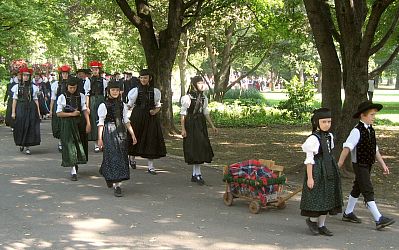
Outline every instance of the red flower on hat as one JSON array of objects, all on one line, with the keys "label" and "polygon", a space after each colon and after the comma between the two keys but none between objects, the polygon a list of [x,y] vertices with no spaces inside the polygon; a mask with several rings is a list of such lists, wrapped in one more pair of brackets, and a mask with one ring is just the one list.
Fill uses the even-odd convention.
[{"label": "red flower on hat", "polygon": [[72,68],[68,65],[64,65],[60,67],[59,66],[58,71],[63,72],[69,72],[71,69]]},{"label": "red flower on hat", "polygon": [[33,69],[30,69],[26,67],[22,67],[20,68],[19,69],[19,73],[33,74],[31,73],[33,73]]},{"label": "red flower on hat", "polygon": [[90,67],[97,67],[101,68],[103,66],[101,62],[97,61],[91,61],[89,64]]}]

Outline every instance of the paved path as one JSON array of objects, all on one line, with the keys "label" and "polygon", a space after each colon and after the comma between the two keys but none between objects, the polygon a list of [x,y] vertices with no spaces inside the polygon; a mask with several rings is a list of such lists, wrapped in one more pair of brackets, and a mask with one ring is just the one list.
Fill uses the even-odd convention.
[{"label": "paved path", "polygon": [[[228,207],[223,204],[222,197],[224,190],[221,171],[208,167],[202,167],[207,186],[198,186],[190,182],[191,170],[182,160],[175,157],[167,157],[154,162],[159,172],[158,176],[147,175],[144,160],[138,160],[138,169],[131,172],[131,180],[123,183],[124,198],[115,198],[111,189],[107,189],[104,180],[98,173],[98,169],[102,155],[90,153],[88,165],[81,165],[78,182],[70,182],[68,170],[60,167],[61,155],[57,152],[56,143],[50,132],[50,121],[42,121],[42,145],[33,147],[31,156],[23,155],[14,144],[10,129],[4,126],[0,127],[0,249],[312,249],[399,249],[398,223],[382,232],[376,232],[368,212],[360,204],[358,214],[364,221],[359,225],[343,223],[340,216],[327,217],[327,227],[336,234],[332,237],[313,236],[309,234],[303,217],[299,216],[299,194],[289,201],[286,208],[281,210],[273,209],[263,210],[260,214],[254,215],[249,212],[247,202],[235,199],[233,207]],[[379,206],[386,215],[399,219],[398,207]]]}]

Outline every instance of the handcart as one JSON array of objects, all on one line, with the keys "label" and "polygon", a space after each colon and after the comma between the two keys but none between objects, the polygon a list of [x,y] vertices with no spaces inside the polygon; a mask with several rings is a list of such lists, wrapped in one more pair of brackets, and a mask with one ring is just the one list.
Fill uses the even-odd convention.
[{"label": "handcart", "polygon": [[251,213],[258,214],[261,208],[266,208],[270,206],[278,208],[284,208],[286,205],[286,201],[301,191],[302,191],[302,188],[298,188],[291,192],[285,191],[284,186],[286,185],[287,179],[283,172],[284,168],[283,166],[275,165],[275,161],[261,159],[257,160],[249,160],[229,165],[224,167],[224,173],[223,181],[226,182],[226,191],[223,196],[224,205],[231,206],[235,198],[241,198],[249,201],[249,209]]}]

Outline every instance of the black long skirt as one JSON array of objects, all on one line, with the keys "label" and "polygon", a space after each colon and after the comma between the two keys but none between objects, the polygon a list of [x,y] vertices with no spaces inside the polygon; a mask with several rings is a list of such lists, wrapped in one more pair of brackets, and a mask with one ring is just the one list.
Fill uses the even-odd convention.
[{"label": "black long skirt", "polygon": [[54,138],[60,139],[61,128],[60,127],[60,118],[56,114],[56,103],[55,105],[54,103],[55,107],[53,107],[52,119],[51,120],[52,133]]},{"label": "black long skirt", "polygon": [[6,114],[5,121],[5,125],[13,128],[14,126],[14,121],[11,116],[12,114],[12,105],[13,101],[12,97],[10,98],[9,96],[7,103]]},{"label": "black long skirt", "polygon": [[205,116],[201,113],[202,114],[190,114],[186,116],[185,121],[185,127],[187,135],[183,140],[183,147],[185,162],[189,164],[201,164],[205,162],[210,163],[214,155],[210,142],[207,128]]},{"label": "black long skirt", "polygon": [[40,120],[36,103],[33,100],[29,102],[27,101],[18,101],[16,107],[16,116],[13,133],[15,144],[18,146],[31,146],[40,145],[41,140],[40,129]]},{"label": "black long skirt", "polygon": [[47,105],[46,101],[43,95],[41,94],[39,94],[38,100],[40,112],[42,116],[49,114],[49,109]]},{"label": "black long skirt", "polygon": [[100,170],[100,174],[104,177],[107,183],[114,183],[119,182],[130,179],[130,173],[128,159],[128,152],[126,138],[126,131],[122,133],[117,133],[115,123],[109,122],[104,124],[103,137],[104,146],[103,153],[103,158]]},{"label": "black long skirt", "polygon": [[88,160],[88,146],[87,135],[85,131],[86,123],[83,115],[75,117],[66,117],[60,118],[60,130],[61,128],[60,136],[62,147],[62,161],[61,166],[66,167],[71,167],[80,164],[86,164]]},{"label": "black long skirt", "polygon": [[131,124],[137,140],[137,144],[133,145],[130,135],[127,140],[128,146],[128,154],[134,156],[139,156],[144,158],[153,159],[157,159],[166,156],[166,148],[164,139],[158,114],[154,116],[150,114],[148,109],[142,109],[136,106],[133,110],[130,118]]}]

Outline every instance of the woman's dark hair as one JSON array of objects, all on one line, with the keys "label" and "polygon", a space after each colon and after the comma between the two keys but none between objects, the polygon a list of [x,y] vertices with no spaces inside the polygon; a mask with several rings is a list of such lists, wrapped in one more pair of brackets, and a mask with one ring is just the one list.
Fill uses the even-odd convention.
[{"label": "woman's dark hair", "polygon": [[197,75],[197,76],[192,77],[190,81],[190,85],[188,90],[187,93],[194,92],[198,91],[197,86],[196,84],[201,81],[203,81],[203,78],[202,77]]}]

